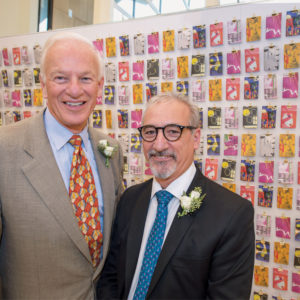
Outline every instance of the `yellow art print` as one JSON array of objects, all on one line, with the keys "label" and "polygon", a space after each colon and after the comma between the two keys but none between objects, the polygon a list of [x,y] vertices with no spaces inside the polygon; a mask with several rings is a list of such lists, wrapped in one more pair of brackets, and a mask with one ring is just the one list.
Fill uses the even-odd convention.
[{"label": "yellow art print", "polygon": [[299,68],[300,66],[300,43],[293,43],[291,44],[285,44],[284,47],[284,68],[286,69],[295,68]]},{"label": "yellow art print", "polygon": [[258,17],[247,18],[246,26],[246,30],[247,42],[257,41],[261,39],[261,18],[260,16]]},{"label": "yellow art print", "polygon": [[188,68],[188,56],[180,56],[182,57],[177,57],[177,72],[178,78],[185,78],[189,77]]},{"label": "yellow art print", "polygon": [[142,104],[143,102],[143,85],[141,84],[133,84],[132,89],[133,87],[133,104]]},{"label": "yellow art print", "polygon": [[241,155],[244,156],[255,156],[256,154],[256,134],[242,134],[241,149]]},{"label": "yellow art print", "polygon": [[112,129],[112,112],[111,110],[107,110],[105,111],[106,119],[106,128],[108,129]]},{"label": "yellow art print", "polygon": [[274,242],[274,261],[275,263],[288,265],[289,263],[289,245],[288,243],[280,242]]},{"label": "yellow art print", "polygon": [[280,134],[279,141],[279,156],[282,157],[294,157],[295,155],[295,134]]},{"label": "yellow art print", "polygon": [[229,183],[225,182],[221,185],[224,185],[222,186],[233,192],[236,192],[236,184],[232,183]]},{"label": "yellow art print", "polygon": [[116,41],[115,37],[110,37],[106,38],[106,53],[107,57],[112,57],[116,56]]},{"label": "yellow art print", "polygon": [[277,199],[277,208],[286,209],[292,209],[293,192],[293,188],[279,187],[278,186]]},{"label": "yellow art print", "polygon": [[255,265],[254,268],[254,279],[255,285],[263,286],[268,287],[269,269],[268,267],[261,266]]},{"label": "yellow art print", "polygon": [[33,94],[33,106],[43,106],[43,102],[42,89],[34,89]]},{"label": "yellow art print", "polygon": [[168,31],[163,31],[163,51],[166,52],[170,51],[174,51],[174,39],[175,35],[174,30],[166,30]]},{"label": "yellow art print", "polygon": [[161,85],[161,91],[162,93],[171,92],[173,91],[173,82],[162,82]]},{"label": "yellow art print", "polygon": [[222,99],[222,79],[213,79],[209,80],[209,101],[221,101]]}]

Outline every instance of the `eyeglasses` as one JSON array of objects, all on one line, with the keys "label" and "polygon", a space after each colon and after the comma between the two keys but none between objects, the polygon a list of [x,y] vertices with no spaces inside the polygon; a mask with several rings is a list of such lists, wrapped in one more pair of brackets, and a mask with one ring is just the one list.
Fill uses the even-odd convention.
[{"label": "eyeglasses", "polygon": [[164,137],[169,141],[173,142],[178,140],[181,137],[183,129],[187,128],[191,130],[196,129],[196,127],[190,126],[184,126],[176,124],[169,124],[163,127],[157,127],[150,125],[143,126],[138,128],[140,134],[143,139],[144,140],[148,142],[152,142],[156,139],[158,134],[158,130],[161,129],[163,132]]}]

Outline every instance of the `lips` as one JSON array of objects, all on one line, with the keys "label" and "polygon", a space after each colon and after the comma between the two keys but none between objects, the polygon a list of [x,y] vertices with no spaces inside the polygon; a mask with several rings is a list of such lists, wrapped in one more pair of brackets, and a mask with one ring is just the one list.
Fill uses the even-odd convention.
[{"label": "lips", "polygon": [[64,104],[65,104],[72,107],[78,107],[85,104],[86,102],[85,101],[79,102],[66,102],[68,101],[64,102]]}]

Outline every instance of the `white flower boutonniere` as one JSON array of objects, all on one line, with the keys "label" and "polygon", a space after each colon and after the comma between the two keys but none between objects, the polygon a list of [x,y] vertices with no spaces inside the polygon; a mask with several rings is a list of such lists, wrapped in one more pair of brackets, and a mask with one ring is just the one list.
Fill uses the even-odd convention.
[{"label": "white flower boutonniere", "polygon": [[102,153],[105,158],[105,166],[108,167],[109,167],[109,159],[111,159],[116,151],[117,151],[117,146],[114,147],[109,145],[108,141],[104,139],[102,140],[100,140],[98,144],[98,150]]},{"label": "white flower boutonniere", "polygon": [[205,199],[206,194],[203,194],[202,196],[202,188],[200,187],[196,187],[188,196],[185,191],[182,196],[180,198],[180,204],[182,208],[182,212],[180,212],[178,213],[178,217],[180,217],[190,214],[199,209],[202,204],[204,197]]}]

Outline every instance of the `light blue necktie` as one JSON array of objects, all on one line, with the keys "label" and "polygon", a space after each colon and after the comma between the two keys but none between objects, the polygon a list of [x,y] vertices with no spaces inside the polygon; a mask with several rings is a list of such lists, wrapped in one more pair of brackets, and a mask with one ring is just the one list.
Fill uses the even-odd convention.
[{"label": "light blue necktie", "polygon": [[173,198],[172,194],[164,190],[162,190],[158,192],[157,191],[156,195],[158,203],[157,211],[155,220],[148,239],[145,251],[142,265],[138,281],[133,300],[138,300],[145,299],[151,280],[158,258],[162,247],[166,225],[167,218],[168,212],[168,205],[169,201]]}]

